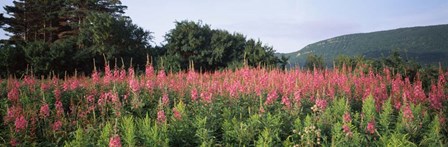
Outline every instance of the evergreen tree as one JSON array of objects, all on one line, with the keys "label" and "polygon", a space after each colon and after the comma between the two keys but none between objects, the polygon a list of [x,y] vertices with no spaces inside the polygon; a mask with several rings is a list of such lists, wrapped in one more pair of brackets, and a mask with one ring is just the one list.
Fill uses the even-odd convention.
[{"label": "evergreen tree", "polygon": [[[13,2],[13,5],[4,7],[5,11],[8,16],[0,16],[0,24],[5,27],[2,28],[11,35],[9,39],[4,41],[0,53],[2,60],[1,69],[5,68],[8,72],[19,69],[23,71],[29,66],[35,74],[48,74],[51,70],[61,74],[67,71],[72,74],[76,69],[81,72],[88,73],[93,69],[92,59],[95,59],[100,66],[104,65],[103,59],[103,55],[109,60],[117,59],[123,58],[129,66],[129,60],[133,59],[135,63],[142,65],[146,62],[146,55],[151,47],[148,42],[152,39],[150,32],[146,31],[131,22],[130,18],[123,15],[126,8],[119,0],[18,0]],[[15,64],[9,63],[10,57],[22,57]]]}]

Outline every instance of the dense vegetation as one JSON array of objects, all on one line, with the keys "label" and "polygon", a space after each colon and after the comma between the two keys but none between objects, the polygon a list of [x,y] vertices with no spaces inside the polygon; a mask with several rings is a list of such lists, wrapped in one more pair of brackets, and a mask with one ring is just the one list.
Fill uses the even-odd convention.
[{"label": "dense vegetation", "polygon": [[131,19],[124,15],[125,6],[118,0],[53,0],[49,1],[31,0],[19,0],[13,2],[13,6],[5,6],[6,15],[0,15],[0,26],[11,35],[9,39],[0,41],[0,76],[14,75],[20,76],[27,72],[37,75],[47,75],[51,73],[58,75],[89,74],[95,66],[114,65],[120,67],[135,67],[136,71],[143,68],[149,58],[157,68],[165,68],[173,71],[186,70],[192,61],[196,70],[212,71],[229,67],[241,67],[245,58],[249,66],[275,66],[278,60],[274,55],[273,47],[266,46],[260,41],[256,41],[252,39],[247,39],[244,35],[237,33],[232,34],[224,30],[211,29],[209,25],[200,22],[184,21],[176,22],[176,26],[166,34],[166,44],[159,46],[151,46],[152,37],[150,32],[132,23]]},{"label": "dense vegetation", "polygon": [[166,55],[162,57],[166,64],[169,65],[164,68],[176,71],[179,70],[186,70],[190,64],[190,61],[194,63],[194,69],[206,71],[214,71],[218,69],[223,69],[227,67],[235,68],[236,67],[242,67],[244,60],[249,65],[254,67],[264,65],[275,66],[278,60],[274,55],[274,51],[272,47],[263,45],[261,41],[256,41],[252,39],[247,40],[242,34],[237,33],[231,34],[224,30],[210,29],[210,25],[204,25],[200,22],[197,23],[189,21],[182,21],[180,22],[176,22],[176,27],[169,32],[166,36],[167,45],[165,45]]},{"label": "dense vegetation", "polygon": [[285,55],[290,58],[289,62],[292,66],[299,65],[303,66],[305,64],[308,54],[312,53],[322,57],[327,66],[333,66],[333,61],[338,55],[357,56],[362,56],[375,59],[388,56],[394,52],[398,52],[403,57],[407,60],[413,60],[422,65],[438,65],[439,61],[443,66],[448,66],[448,61],[446,58],[448,55],[448,31],[448,25],[439,25],[435,26],[416,27],[408,28],[404,28],[393,30],[368,33],[345,35],[336,37],[311,44],[296,52],[280,55]]},{"label": "dense vegetation", "polygon": [[438,71],[438,77],[432,81],[429,90],[424,90],[418,77],[411,83],[408,77],[403,78],[386,68],[377,75],[367,66],[359,66],[355,69],[344,67],[340,69],[307,71],[298,69],[286,71],[244,67],[235,71],[227,70],[201,74],[193,71],[166,74],[163,70],[156,71],[148,64],[145,74],[136,75],[134,69],[112,69],[106,65],[104,75],[94,71],[91,77],[65,77],[63,81],[56,77],[41,79],[28,75],[22,80],[12,78],[0,79],[0,144],[15,146],[152,146],[291,146],[435,146],[446,146],[448,142],[447,120],[448,116],[448,86],[447,82],[448,72]]},{"label": "dense vegetation", "polygon": [[[131,19],[124,15],[125,6],[118,0],[18,0],[11,6],[4,7],[7,15],[0,15],[0,25],[12,36],[0,42],[0,146],[110,146],[114,147],[129,146],[448,146],[448,72],[441,66],[422,66],[397,52],[372,59],[370,55],[384,53],[397,46],[389,42],[398,37],[410,35],[399,44],[421,45],[414,35],[429,46],[416,46],[427,51],[411,53],[425,53],[444,55],[444,26],[404,29],[353,36],[338,37],[312,46],[332,46],[341,42],[352,51],[352,47],[363,48],[363,44],[346,43],[348,39],[359,39],[365,41],[365,49],[345,55],[329,58],[328,54],[320,54],[321,51],[337,55],[335,51],[303,49],[304,68],[287,68],[291,61],[298,60],[293,56],[275,56],[273,48],[265,45],[260,40],[248,39],[242,34],[212,28],[206,24],[187,20],[175,22],[175,27],[164,36],[166,43],[160,46],[153,46],[151,33],[132,23]],[[379,37],[383,39],[384,50],[373,50]],[[438,56],[434,55],[432,59],[439,60]],[[330,60],[332,68],[327,68]],[[432,32],[430,37],[423,35]],[[365,56],[352,56],[358,53]]]}]

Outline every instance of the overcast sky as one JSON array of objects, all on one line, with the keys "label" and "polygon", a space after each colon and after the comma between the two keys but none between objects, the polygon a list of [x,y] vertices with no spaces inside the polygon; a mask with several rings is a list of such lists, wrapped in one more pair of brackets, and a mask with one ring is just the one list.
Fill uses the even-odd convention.
[{"label": "overcast sky", "polygon": [[[170,29],[174,28],[174,21],[189,20],[200,20],[214,28],[227,30],[231,32],[237,32],[245,34],[249,38],[259,39],[263,42],[271,46],[276,50],[283,53],[296,51],[307,45],[321,40],[346,34],[376,31],[406,27],[444,24],[448,24],[448,0],[431,0],[427,1],[419,0],[310,0],[224,0],[220,1],[210,0],[122,0],[122,3],[128,7],[125,14],[131,17],[134,23],[152,32],[155,38],[154,42],[158,44],[163,43],[164,39],[163,37]],[[11,5],[12,0],[1,0],[0,6]],[[4,30],[0,30],[0,38],[6,38]],[[1,13],[4,13],[3,8]]]}]

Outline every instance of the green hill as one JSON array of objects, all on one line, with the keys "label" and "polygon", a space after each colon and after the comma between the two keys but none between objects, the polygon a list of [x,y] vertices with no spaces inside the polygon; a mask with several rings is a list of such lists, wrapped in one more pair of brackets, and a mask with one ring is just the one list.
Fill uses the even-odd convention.
[{"label": "green hill", "polygon": [[398,51],[405,59],[414,60],[421,64],[438,64],[439,62],[446,66],[448,65],[448,25],[437,25],[433,26],[415,27],[383,31],[345,35],[336,37],[321,41],[308,45],[300,50],[295,52],[277,55],[285,55],[290,57],[289,62],[292,65],[303,65],[308,54],[312,53],[323,56],[324,59],[327,65],[332,65],[333,59],[339,55],[355,56],[360,55],[369,58],[378,58],[388,56],[393,51]]}]

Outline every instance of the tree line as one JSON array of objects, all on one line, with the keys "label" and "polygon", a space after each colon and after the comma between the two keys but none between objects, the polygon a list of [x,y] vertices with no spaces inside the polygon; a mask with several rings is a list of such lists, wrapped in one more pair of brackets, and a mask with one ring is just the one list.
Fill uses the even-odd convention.
[{"label": "tree line", "polygon": [[303,67],[306,70],[324,70],[327,68],[333,68],[339,70],[346,70],[350,71],[358,69],[362,69],[361,71],[365,74],[369,74],[370,70],[371,71],[376,74],[384,74],[385,68],[389,69],[391,76],[395,77],[398,76],[403,79],[408,78],[412,84],[416,80],[422,81],[422,87],[426,92],[430,91],[431,85],[438,80],[439,76],[447,73],[442,72],[448,70],[440,64],[438,66],[434,65],[422,65],[413,60],[410,60],[403,57],[398,51],[394,50],[395,51],[391,51],[390,55],[385,57],[379,58],[367,58],[363,56],[358,56],[338,55],[333,61],[333,66],[327,66],[323,56],[312,53],[308,54],[305,63]]},{"label": "tree line", "polygon": [[49,1],[35,0],[15,0],[12,5],[3,7],[7,14],[0,14],[0,24],[2,29],[9,33],[9,39],[1,40],[0,47],[0,74],[4,76],[13,74],[20,75],[25,73],[39,75],[47,75],[52,72],[59,75],[79,73],[88,74],[97,66],[101,67],[107,64],[117,68],[133,66],[137,69],[142,69],[150,61],[156,68],[177,71],[193,68],[199,71],[214,71],[230,67],[235,68],[245,64],[253,67],[262,66],[275,66],[281,61],[274,55],[275,51],[271,46],[264,45],[260,40],[249,39],[241,33],[230,33],[226,30],[212,29],[209,25],[198,22],[185,20],[175,22],[175,27],[165,34],[165,44],[158,46],[150,45],[154,38],[150,32],[133,23],[130,17],[123,15],[127,7],[118,0],[53,0]]}]

